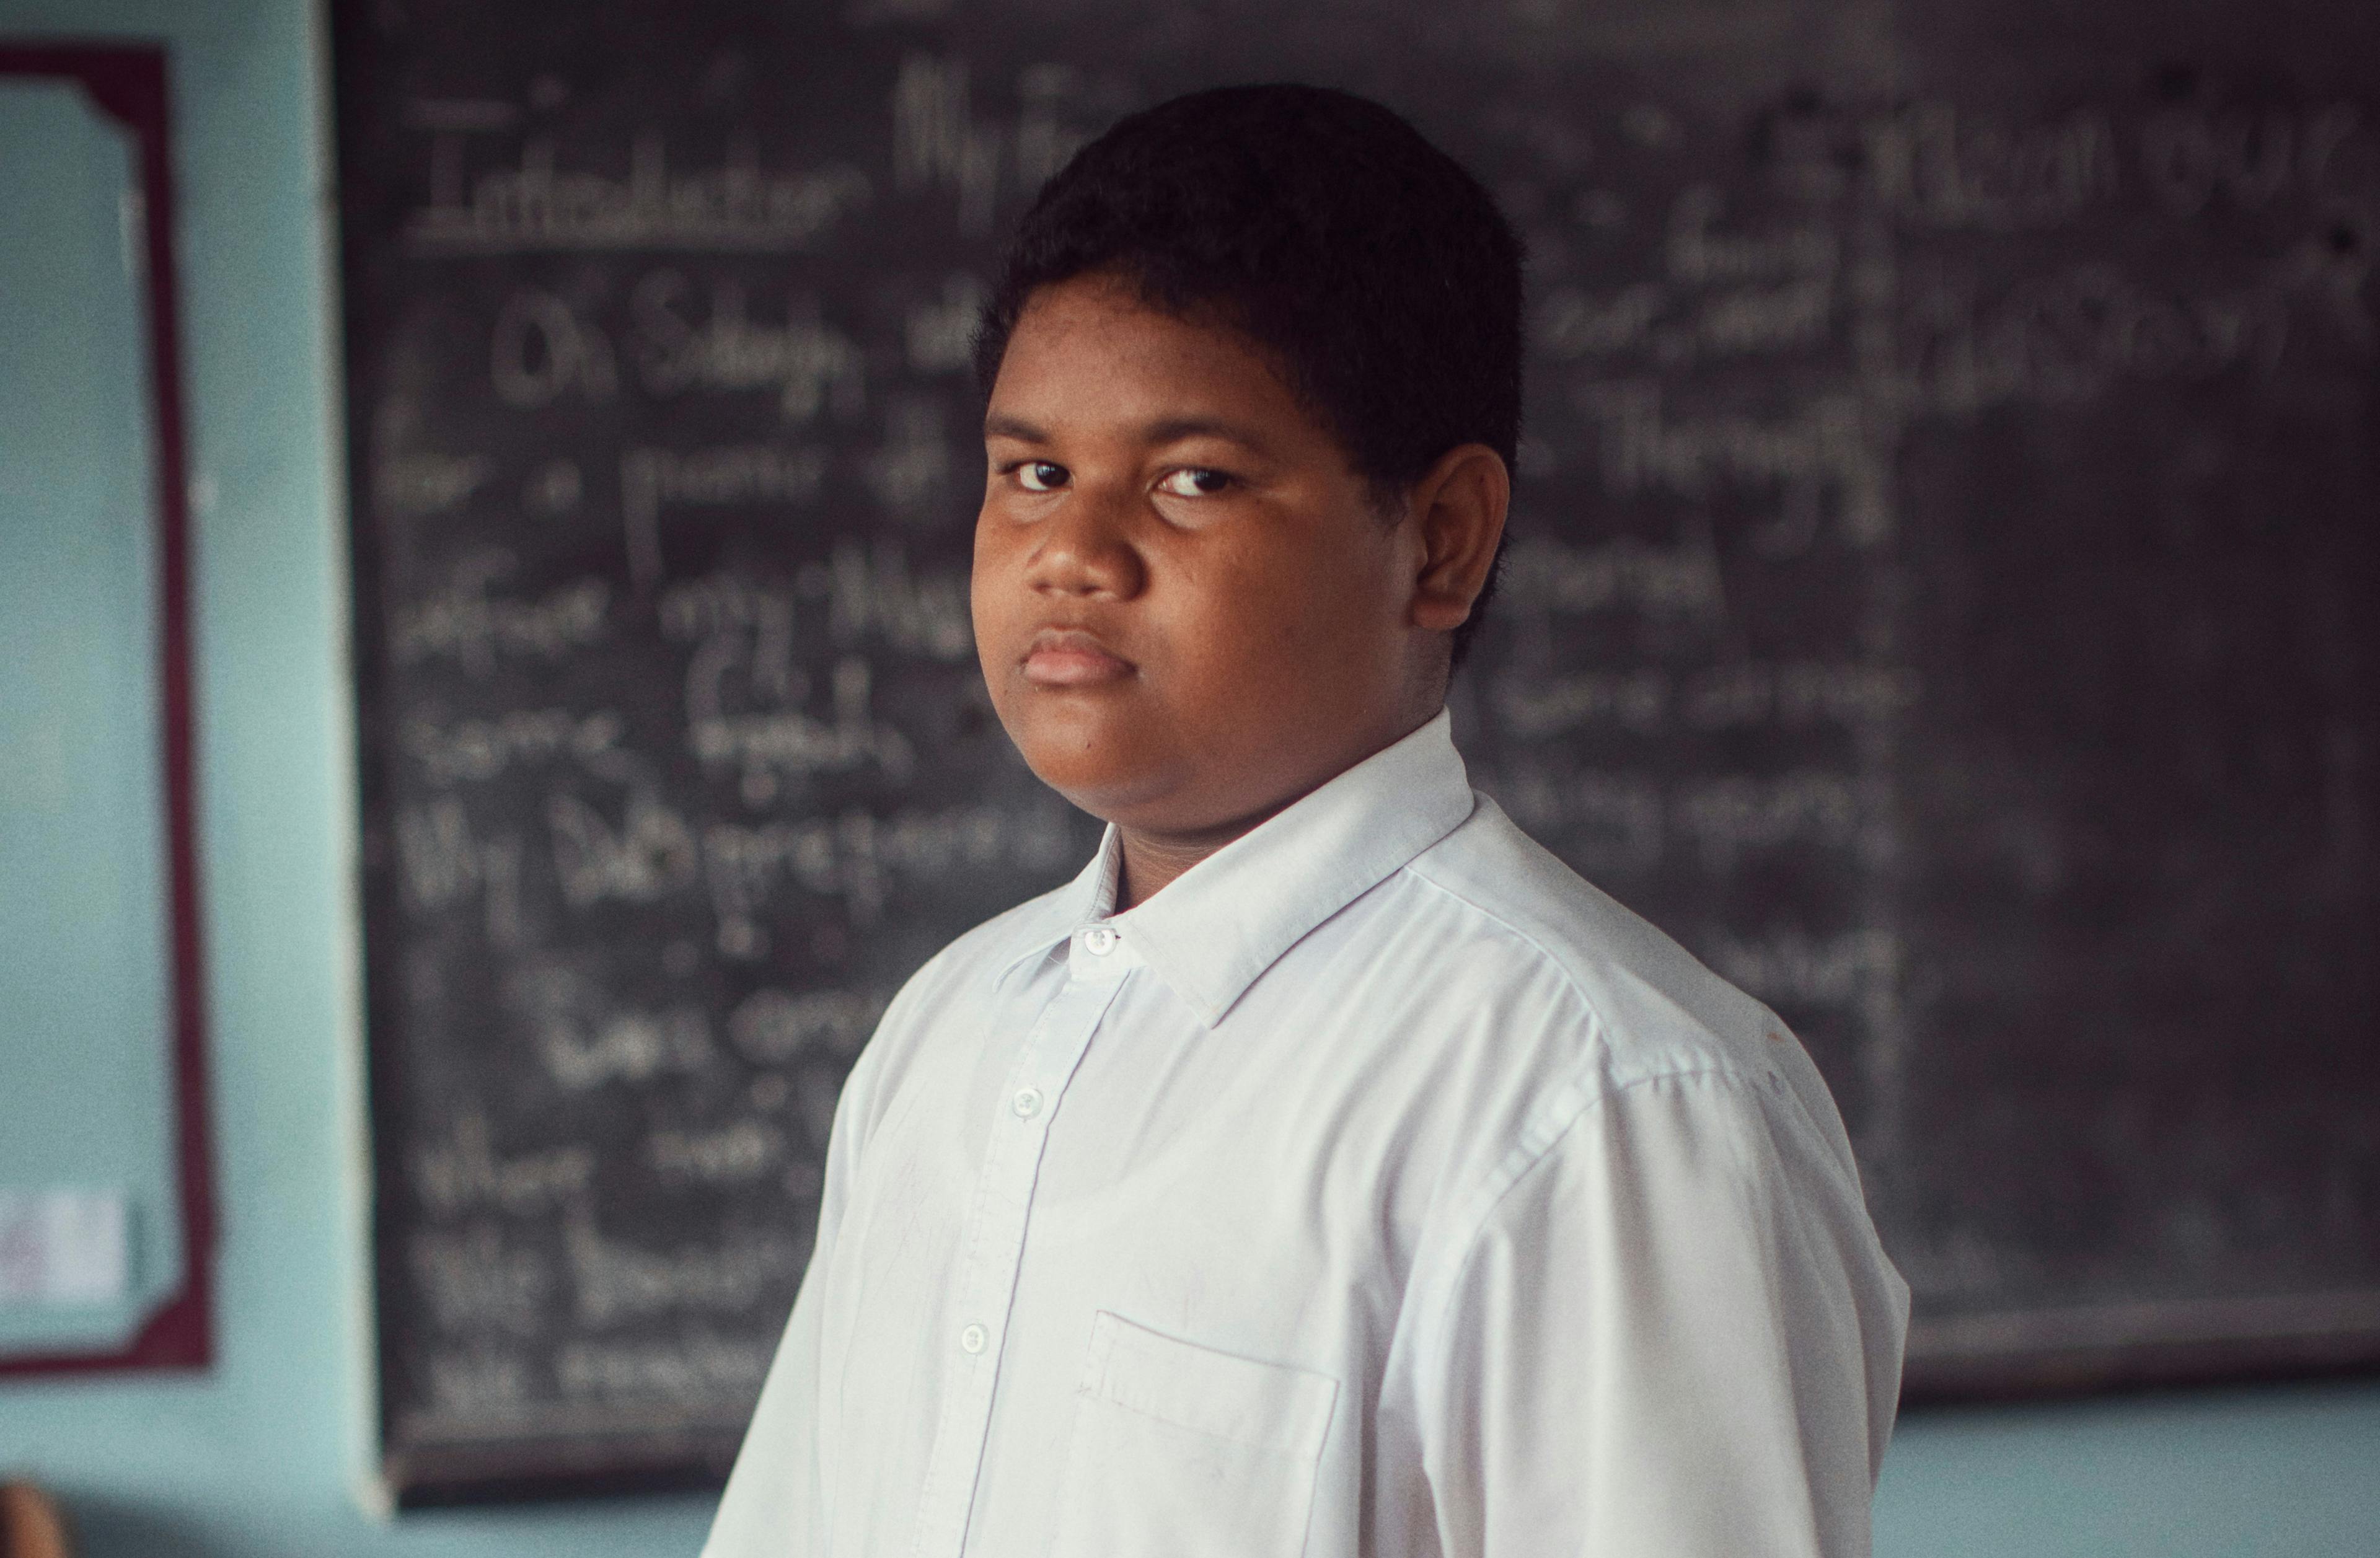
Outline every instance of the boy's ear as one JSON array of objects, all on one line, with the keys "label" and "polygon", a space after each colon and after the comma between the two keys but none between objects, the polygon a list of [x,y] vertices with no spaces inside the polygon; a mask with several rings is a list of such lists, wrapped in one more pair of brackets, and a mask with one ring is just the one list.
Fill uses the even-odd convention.
[{"label": "boy's ear", "polygon": [[1450,631],[1465,621],[1488,576],[1505,524],[1511,492],[1510,473],[1500,455],[1483,444],[1472,443],[1450,450],[1436,462],[1412,490],[1408,513],[1418,520],[1422,552],[1410,615],[1412,626],[1427,630]]}]

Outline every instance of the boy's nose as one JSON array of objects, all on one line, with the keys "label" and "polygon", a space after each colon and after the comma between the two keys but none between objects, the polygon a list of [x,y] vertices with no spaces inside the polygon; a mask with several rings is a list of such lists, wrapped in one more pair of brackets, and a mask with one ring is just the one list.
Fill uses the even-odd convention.
[{"label": "boy's nose", "polygon": [[1027,582],[1036,590],[1070,595],[1131,598],[1146,584],[1146,569],[1130,539],[1129,494],[1105,491],[1087,483],[1075,486],[1048,519],[1028,563]]}]

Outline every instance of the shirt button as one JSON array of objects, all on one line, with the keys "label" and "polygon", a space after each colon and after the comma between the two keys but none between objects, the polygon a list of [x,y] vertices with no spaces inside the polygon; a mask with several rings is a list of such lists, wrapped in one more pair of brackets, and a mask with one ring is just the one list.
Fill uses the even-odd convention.
[{"label": "shirt button", "polygon": [[1111,928],[1103,925],[1092,927],[1084,932],[1083,944],[1086,950],[1095,955],[1105,955],[1112,951],[1118,941],[1117,933]]},{"label": "shirt button", "polygon": [[988,1342],[988,1333],[985,1328],[979,1324],[968,1324],[960,1334],[960,1344],[964,1351],[971,1355],[979,1355],[984,1351]]},{"label": "shirt button", "polygon": [[1042,1095],[1038,1089],[1027,1088],[1017,1092],[1013,1098],[1012,1106],[1014,1114],[1021,1118],[1029,1118],[1039,1113],[1043,1101]]}]

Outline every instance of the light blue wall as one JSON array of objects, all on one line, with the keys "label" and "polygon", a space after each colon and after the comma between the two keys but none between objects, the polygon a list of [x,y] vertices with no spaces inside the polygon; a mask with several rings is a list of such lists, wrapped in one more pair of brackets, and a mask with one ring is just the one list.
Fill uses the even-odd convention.
[{"label": "light blue wall", "polygon": [[[323,267],[318,38],[305,0],[0,0],[0,33],[129,34],[171,42],[178,108],[184,305],[198,469],[202,800],[218,1156],[222,1205],[220,1364],[204,1378],[0,1385],[0,1468],[38,1473],[79,1512],[91,1558],[625,1558],[694,1552],[705,1523],[706,1500],[638,1501],[608,1506],[412,1516],[387,1528],[358,1513],[349,1491],[362,1455],[363,1233],[357,1198],[359,1102],[342,523],[334,496],[333,319]],[[1890,1558],[2368,1558],[2380,1552],[2380,1388],[2367,1383],[1919,1416],[1903,1426],[1879,1498],[1879,1552]]]},{"label": "light blue wall", "polygon": [[323,265],[322,91],[315,22],[305,0],[0,0],[0,34],[119,35],[166,39],[173,52],[188,403],[195,429],[200,801],[216,1151],[222,1205],[219,1364],[206,1376],[67,1384],[0,1382],[0,1467],[39,1475],[69,1501],[93,1558],[298,1558],[691,1554],[705,1523],[706,1501],[640,1503],[596,1511],[467,1515],[381,1528],[359,1513],[351,1491],[363,1451],[363,1288],[352,809],[342,523],[334,501],[334,308]]},{"label": "light blue wall", "polygon": [[141,268],[127,237],[127,196],[139,190],[136,143],[68,82],[0,81],[0,1036],[11,1049],[0,1086],[0,1191],[66,1192],[118,1211],[124,1282],[115,1296],[67,1305],[0,1305],[0,1343],[14,1352],[117,1349],[185,1283],[173,1121],[168,965],[169,886],[157,714],[161,698],[151,422]]}]

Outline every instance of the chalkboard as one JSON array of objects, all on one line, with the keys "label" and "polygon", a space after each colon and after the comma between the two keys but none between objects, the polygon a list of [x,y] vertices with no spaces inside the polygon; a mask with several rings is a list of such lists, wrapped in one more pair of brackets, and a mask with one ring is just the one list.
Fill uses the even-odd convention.
[{"label": "chalkboard", "polygon": [[967,337],[1006,224],[1078,143],[1132,107],[1214,81],[1301,78],[1378,95],[1484,174],[1531,244],[1529,412],[1505,591],[1454,700],[1475,779],[1551,846],[1793,1022],[1842,1101],[1887,1242],[1916,1290],[1911,1388],[1932,1394],[2365,1363],[2380,1354],[2380,903],[2374,869],[2380,488],[2380,23],[2350,6],[1513,0],[1506,4],[850,0],[841,3],[370,0],[335,11],[384,1445],[389,1481],[413,1501],[585,1479],[717,1476],[732,1452],[803,1268],[836,1088],[892,990],[954,932],[1072,872],[1096,830],[1035,785],[1004,746],[972,664],[964,587],[980,457]]}]

